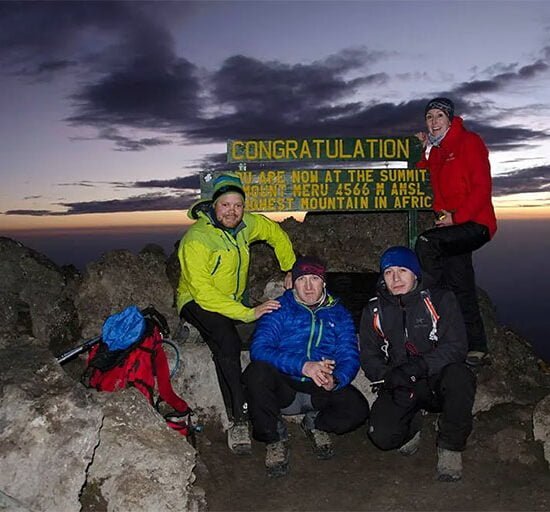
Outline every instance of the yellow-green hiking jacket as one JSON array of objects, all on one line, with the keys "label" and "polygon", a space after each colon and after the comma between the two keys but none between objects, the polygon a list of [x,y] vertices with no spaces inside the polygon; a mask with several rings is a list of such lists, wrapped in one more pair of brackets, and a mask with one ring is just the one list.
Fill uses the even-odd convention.
[{"label": "yellow-green hiking jacket", "polygon": [[241,302],[246,286],[250,258],[249,247],[252,242],[265,241],[273,248],[282,270],[287,271],[292,267],[295,257],[290,239],[281,227],[275,222],[262,215],[245,212],[241,223],[236,230],[235,236],[213,225],[207,214],[202,211],[197,213],[198,219],[183,236],[178,249],[181,272],[177,293],[177,305],[178,311],[187,303],[193,300],[203,309],[219,313],[232,319],[248,322],[255,321],[254,309],[244,306]]}]

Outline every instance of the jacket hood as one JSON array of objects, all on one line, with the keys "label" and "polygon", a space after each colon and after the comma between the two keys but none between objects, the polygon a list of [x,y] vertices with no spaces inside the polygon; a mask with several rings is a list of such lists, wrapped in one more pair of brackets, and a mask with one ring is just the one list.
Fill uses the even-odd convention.
[{"label": "jacket hood", "polygon": [[200,212],[207,214],[212,204],[212,199],[200,199],[191,205],[191,206],[188,210],[187,217],[193,220],[197,220],[200,216]]},{"label": "jacket hood", "polygon": [[441,142],[441,145],[444,146],[447,144],[453,145],[455,142],[466,129],[464,127],[462,118],[458,116],[454,116],[449,129],[447,133]]}]

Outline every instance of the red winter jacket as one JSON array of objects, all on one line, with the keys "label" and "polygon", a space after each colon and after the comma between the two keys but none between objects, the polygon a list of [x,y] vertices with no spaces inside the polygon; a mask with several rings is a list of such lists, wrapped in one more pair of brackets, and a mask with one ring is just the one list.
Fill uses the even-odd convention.
[{"label": "red winter jacket", "polygon": [[491,237],[495,234],[497,228],[494,210],[491,199],[491,178],[488,151],[482,139],[476,134],[467,130],[463,126],[463,121],[460,117],[454,116],[450,128],[438,147],[432,147],[427,160],[424,152],[422,158],[417,164],[417,168],[427,168],[430,173],[430,179],[434,197],[433,207],[435,211],[447,210],[453,212],[453,220],[456,225],[470,221],[487,226]]}]

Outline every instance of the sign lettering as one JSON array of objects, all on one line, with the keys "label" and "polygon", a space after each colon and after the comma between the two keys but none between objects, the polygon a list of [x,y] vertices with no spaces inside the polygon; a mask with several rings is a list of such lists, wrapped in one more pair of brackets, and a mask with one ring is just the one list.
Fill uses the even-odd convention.
[{"label": "sign lettering", "polygon": [[[424,169],[292,169],[285,170],[237,171],[246,193],[246,210],[251,211],[274,212],[283,211],[363,211],[392,210],[431,209],[432,201],[428,172]],[[210,197],[214,173],[202,173],[201,178],[201,188],[203,197]]]},{"label": "sign lettering", "polygon": [[321,138],[299,139],[272,139],[266,140],[254,139],[250,140],[230,139],[227,144],[227,162],[232,163],[245,163],[273,161],[285,162],[300,161],[398,161],[415,162],[419,160],[421,149],[418,140],[414,137],[391,138],[375,137],[367,138]]}]

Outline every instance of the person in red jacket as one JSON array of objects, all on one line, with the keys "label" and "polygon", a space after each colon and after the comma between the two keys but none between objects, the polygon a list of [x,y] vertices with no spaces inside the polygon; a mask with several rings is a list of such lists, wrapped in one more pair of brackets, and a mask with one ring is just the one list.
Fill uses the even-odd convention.
[{"label": "person in red jacket", "polygon": [[467,362],[470,366],[478,366],[488,362],[487,340],[479,308],[471,252],[480,248],[492,238],[498,228],[490,194],[492,186],[488,151],[480,136],[466,129],[461,118],[454,115],[454,104],[449,98],[438,97],[429,101],[425,108],[425,119],[427,131],[415,134],[424,147],[423,156],[416,167],[429,169],[433,198],[433,208],[436,215],[435,227],[424,232],[418,238],[415,248],[423,270],[433,278],[437,284],[450,288],[456,295],[465,321],[469,346]]}]

